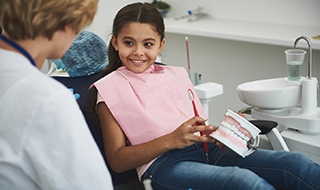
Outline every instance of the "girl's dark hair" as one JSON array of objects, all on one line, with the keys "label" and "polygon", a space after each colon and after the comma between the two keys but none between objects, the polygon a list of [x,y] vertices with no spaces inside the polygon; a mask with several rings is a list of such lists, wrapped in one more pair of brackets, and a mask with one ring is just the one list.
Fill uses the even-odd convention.
[{"label": "girl's dark hair", "polygon": [[[125,27],[129,24],[135,22],[147,24],[150,24],[153,28],[160,36],[160,42],[165,38],[165,28],[163,18],[155,6],[149,3],[142,3],[138,2],[140,3],[135,3],[129,4],[120,9],[116,15],[113,24],[112,35],[117,39],[118,35],[122,30]],[[113,46],[111,40],[108,47],[108,58],[109,62],[105,69],[101,73],[101,78],[116,70],[123,65],[121,61],[118,53]],[[90,112],[93,112],[95,116],[95,120],[99,120],[98,116],[95,110],[97,97],[97,91],[94,87],[93,99],[92,104],[90,107]]]}]

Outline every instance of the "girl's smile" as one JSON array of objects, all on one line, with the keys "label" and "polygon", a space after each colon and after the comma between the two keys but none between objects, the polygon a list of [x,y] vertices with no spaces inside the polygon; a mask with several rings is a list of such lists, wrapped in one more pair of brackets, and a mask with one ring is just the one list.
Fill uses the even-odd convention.
[{"label": "girl's smile", "polygon": [[147,63],[147,60],[133,59],[129,59],[130,62],[134,65],[138,67],[143,65],[143,64]]},{"label": "girl's smile", "polygon": [[153,25],[136,22],[131,22],[124,27],[118,35],[118,37],[112,36],[112,44],[117,51],[121,60],[123,65],[129,70],[135,73],[142,73],[152,65],[163,48],[165,43],[165,39],[161,41],[161,36],[154,30]]}]

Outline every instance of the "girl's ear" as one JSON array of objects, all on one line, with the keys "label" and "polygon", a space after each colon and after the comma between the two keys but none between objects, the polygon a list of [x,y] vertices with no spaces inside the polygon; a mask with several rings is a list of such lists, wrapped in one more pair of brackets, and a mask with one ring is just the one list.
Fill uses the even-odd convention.
[{"label": "girl's ear", "polygon": [[117,52],[118,50],[117,40],[114,35],[112,35],[111,41],[112,45]]},{"label": "girl's ear", "polygon": [[160,54],[162,51],[165,45],[166,41],[165,37],[161,42],[160,45],[158,52]]}]

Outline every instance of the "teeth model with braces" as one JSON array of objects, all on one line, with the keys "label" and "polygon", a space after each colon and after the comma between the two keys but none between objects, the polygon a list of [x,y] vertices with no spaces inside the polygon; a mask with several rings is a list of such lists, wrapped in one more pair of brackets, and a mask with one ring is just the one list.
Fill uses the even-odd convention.
[{"label": "teeth model with braces", "polygon": [[259,136],[260,130],[244,118],[238,114],[228,109],[223,120],[217,130],[211,134],[211,136],[225,145],[244,158],[244,157],[249,155],[254,152],[258,145],[260,140]]}]

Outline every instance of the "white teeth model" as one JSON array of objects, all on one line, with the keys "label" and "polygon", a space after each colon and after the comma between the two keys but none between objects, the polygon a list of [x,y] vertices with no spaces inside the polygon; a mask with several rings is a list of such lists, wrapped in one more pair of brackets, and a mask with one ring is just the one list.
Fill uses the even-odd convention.
[{"label": "white teeth model", "polygon": [[257,147],[259,143],[259,136],[260,130],[238,114],[228,109],[225,115],[225,119],[221,123],[221,124],[217,130],[211,134],[211,136],[221,142],[228,147],[238,154],[243,157],[247,156],[253,152],[256,149],[251,147]]}]

